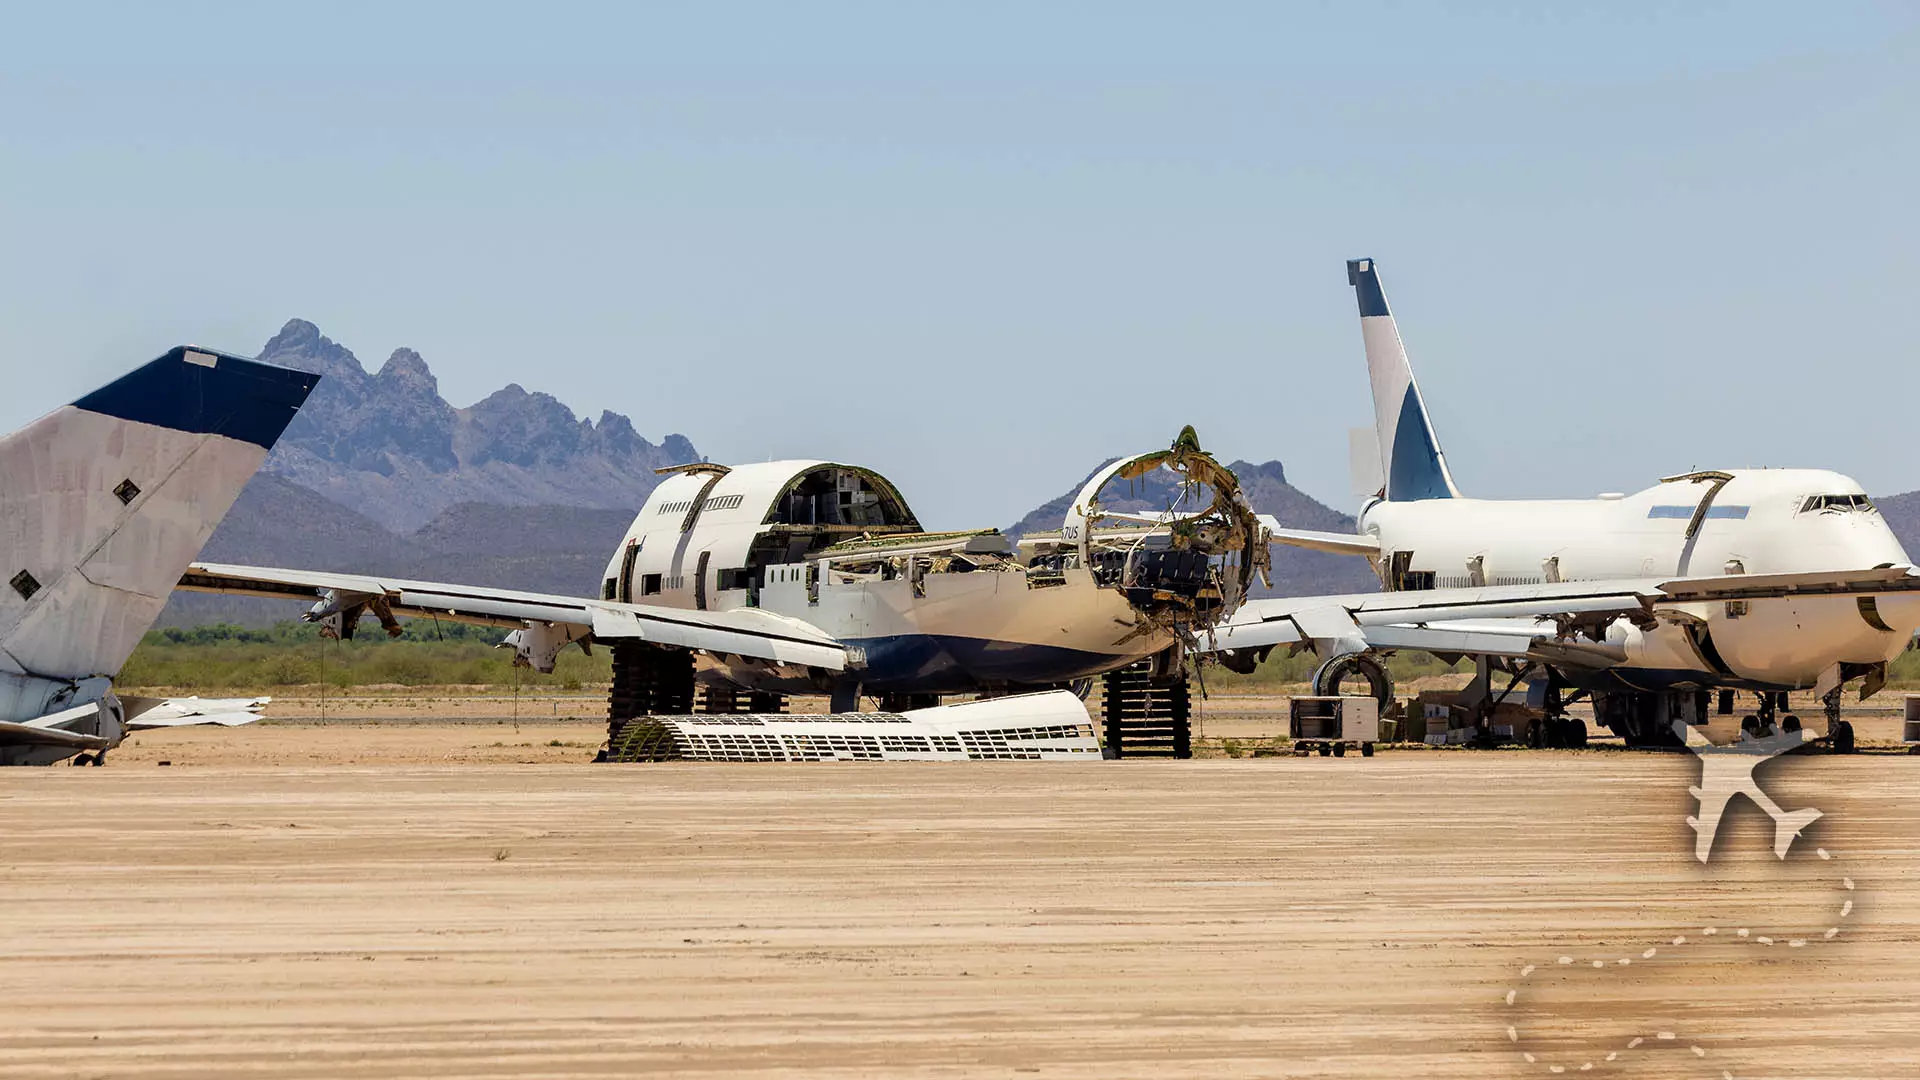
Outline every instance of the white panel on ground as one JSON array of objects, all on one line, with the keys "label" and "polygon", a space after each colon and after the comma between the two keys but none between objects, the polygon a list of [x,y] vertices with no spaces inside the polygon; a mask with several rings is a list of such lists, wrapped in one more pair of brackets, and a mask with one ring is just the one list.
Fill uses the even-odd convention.
[{"label": "white panel on ground", "polygon": [[1101,750],[1083,701],[1067,691],[1051,691],[896,713],[817,715],[668,716],[645,718],[660,722],[669,732],[680,757],[687,760],[729,761],[978,760],[1098,760]]}]

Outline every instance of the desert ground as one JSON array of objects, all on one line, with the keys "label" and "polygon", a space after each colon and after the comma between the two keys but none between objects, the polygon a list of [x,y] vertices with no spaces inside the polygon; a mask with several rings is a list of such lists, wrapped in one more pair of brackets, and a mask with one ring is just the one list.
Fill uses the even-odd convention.
[{"label": "desert ground", "polygon": [[1891,754],[1783,758],[1762,776],[1781,805],[1826,812],[1784,863],[1773,858],[1762,814],[1741,804],[1706,868],[1692,859],[1690,755],[1596,751],[1387,751],[1375,757],[1118,762],[595,766],[586,762],[604,729],[561,701],[520,702],[518,721],[467,705],[468,722],[365,722],[336,704],[329,720],[141,733],[103,768],[0,771],[1,1077],[755,1076],[760,1077],[1548,1077],[1556,1074],[1713,1077],[1920,1077],[1920,759]]}]

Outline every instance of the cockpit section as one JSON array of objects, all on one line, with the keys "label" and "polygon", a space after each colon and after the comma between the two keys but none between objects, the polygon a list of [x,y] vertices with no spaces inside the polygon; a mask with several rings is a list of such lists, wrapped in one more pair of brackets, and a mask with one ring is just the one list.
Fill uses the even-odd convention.
[{"label": "cockpit section", "polygon": [[1799,513],[1803,514],[1822,513],[1877,513],[1877,509],[1866,494],[1821,494],[1807,497],[1800,508]]}]

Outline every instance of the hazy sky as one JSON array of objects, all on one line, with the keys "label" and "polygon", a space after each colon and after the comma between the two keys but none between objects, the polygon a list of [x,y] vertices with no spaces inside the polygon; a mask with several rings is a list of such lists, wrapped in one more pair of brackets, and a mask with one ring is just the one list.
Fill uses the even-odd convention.
[{"label": "hazy sky", "polygon": [[1346,257],[1376,256],[1459,484],[1473,495],[1534,496],[1630,489],[1691,466],[1820,465],[1851,472],[1877,493],[1920,488],[1911,312],[1920,284],[1920,6],[1892,4],[1451,5],[1101,4],[7,5],[0,55],[0,428],[10,428],[183,341],[252,354],[291,316],[308,318],[375,368],[399,345],[420,350],[457,406],[515,380],[584,412],[625,411],[650,438],[680,430],[715,461],[810,455],[857,460],[893,477],[930,526],[1002,524],[1069,485],[1103,456],[1163,444],[1186,422],[1223,456],[1280,460],[1309,493],[1348,509],[1345,429],[1371,417]]}]

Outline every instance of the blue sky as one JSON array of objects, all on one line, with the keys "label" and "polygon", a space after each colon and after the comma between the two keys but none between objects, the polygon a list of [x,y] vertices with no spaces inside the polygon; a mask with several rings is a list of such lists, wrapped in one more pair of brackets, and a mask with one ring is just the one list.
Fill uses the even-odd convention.
[{"label": "blue sky", "polygon": [[12,6],[0,44],[0,321],[0,427],[11,427],[181,340],[252,354],[290,316],[309,318],[375,368],[399,345],[420,350],[459,406],[514,380],[588,413],[623,411],[650,437],[680,430],[716,461],[816,455],[861,461],[894,477],[930,525],[1002,524],[1066,487],[1104,456],[1166,443],[1184,422],[1226,457],[1278,458],[1310,494],[1347,507],[1346,430],[1371,414],[1344,258],[1376,256],[1458,482],[1472,495],[1540,497],[1632,488],[1689,466],[1816,465],[1849,471],[1878,493],[1920,488],[1912,421],[1915,348],[1904,317],[1920,287],[1920,10],[1910,4],[1468,5],[1269,4],[97,5]]}]

